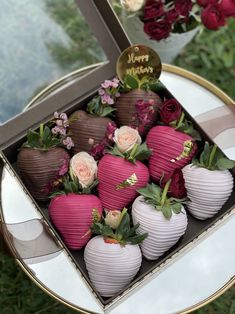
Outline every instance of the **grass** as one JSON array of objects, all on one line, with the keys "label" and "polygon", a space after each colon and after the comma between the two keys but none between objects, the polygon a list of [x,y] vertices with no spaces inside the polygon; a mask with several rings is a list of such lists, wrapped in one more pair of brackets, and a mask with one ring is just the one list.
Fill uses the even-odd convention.
[{"label": "grass", "polygon": [[[218,86],[234,99],[235,97],[235,57],[234,52],[235,32],[235,19],[230,21],[228,27],[216,32],[205,32],[199,36],[190,44],[175,61],[175,64],[192,71],[206,78]],[[48,296],[42,291],[25,275],[12,258],[4,255],[0,252],[0,314],[71,314],[76,312],[68,308],[59,303],[52,298]],[[235,314],[235,287],[233,287],[222,296],[217,299],[213,302],[194,312],[194,314]]]}]

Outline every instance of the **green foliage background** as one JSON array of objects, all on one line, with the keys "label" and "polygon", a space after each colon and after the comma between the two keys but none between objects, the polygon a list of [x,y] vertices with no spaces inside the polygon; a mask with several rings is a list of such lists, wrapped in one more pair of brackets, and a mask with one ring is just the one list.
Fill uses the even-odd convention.
[{"label": "green foliage background", "polygon": [[[231,19],[227,27],[215,32],[205,31],[194,39],[185,49],[175,61],[175,64],[192,71],[206,78],[218,86],[234,99],[235,97],[235,19]],[[0,314],[71,314],[76,312],[62,305],[42,292],[20,269],[12,258],[0,253]],[[75,62],[80,58],[89,58],[92,62],[100,59],[96,44],[91,41],[84,27],[84,32],[77,32],[78,22],[75,14],[71,10],[72,2],[63,0],[58,1],[52,0],[47,1],[49,13],[67,32],[72,40],[72,46],[68,47],[61,47],[58,43],[52,42],[48,46],[54,59],[63,68],[70,68],[71,62]],[[201,309],[197,310],[194,314],[235,314],[235,288],[232,288],[218,299]],[[82,50],[77,51],[77,45],[80,41],[83,45]],[[85,50],[89,49],[89,55]]]}]

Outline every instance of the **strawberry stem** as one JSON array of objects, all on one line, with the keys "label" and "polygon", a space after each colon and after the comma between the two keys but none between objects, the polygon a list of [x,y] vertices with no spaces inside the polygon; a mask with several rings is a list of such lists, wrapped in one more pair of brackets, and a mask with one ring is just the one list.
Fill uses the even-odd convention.
[{"label": "strawberry stem", "polygon": [[41,141],[41,146],[42,144],[43,149],[46,149],[46,145],[44,143],[43,138],[44,130],[44,126],[42,123],[40,124],[39,133]]},{"label": "strawberry stem", "polygon": [[118,225],[120,225],[121,221],[122,221],[123,217],[127,211],[127,208],[124,208],[121,213],[120,218],[119,216],[119,221]]},{"label": "strawberry stem", "polygon": [[217,147],[217,146],[215,143],[210,154],[209,160],[208,169],[211,169],[212,163],[214,159],[216,153]]},{"label": "strawberry stem", "polygon": [[161,198],[160,206],[163,207],[165,203],[168,191],[171,183],[171,179],[169,179],[164,187]]},{"label": "strawberry stem", "polygon": [[136,143],[135,144],[132,150],[131,149],[130,158],[132,161],[134,158],[139,145]]},{"label": "strawberry stem", "polygon": [[181,114],[180,118],[177,124],[177,128],[176,126],[177,130],[181,125],[185,117],[185,115],[184,110]]}]

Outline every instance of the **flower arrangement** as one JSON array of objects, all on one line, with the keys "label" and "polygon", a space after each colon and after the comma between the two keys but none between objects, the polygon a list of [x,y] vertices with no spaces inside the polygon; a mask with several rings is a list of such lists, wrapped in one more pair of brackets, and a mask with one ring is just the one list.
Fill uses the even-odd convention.
[{"label": "flower arrangement", "polygon": [[221,27],[226,25],[227,19],[235,16],[235,2],[232,0],[178,0],[174,1],[168,0],[121,0],[121,4],[126,11],[131,13],[137,14],[144,24],[144,32],[153,40],[159,41],[168,37],[172,33],[183,33],[193,29],[201,24],[208,29],[213,30],[217,30]]},{"label": "flower arrangement", "polygon": [[51,119],[47,125],[40,124],[39,131],[29,130],[27,136],[27,142],[22,145],[25,147],[37,149],[47,150],[54,147],[60,146],[65,147],[69,150],[74,146],[74,144],[70,136],[68,131],[69,125],[69,120],[65,112],[61,114],[55,111],[53,119]]}]

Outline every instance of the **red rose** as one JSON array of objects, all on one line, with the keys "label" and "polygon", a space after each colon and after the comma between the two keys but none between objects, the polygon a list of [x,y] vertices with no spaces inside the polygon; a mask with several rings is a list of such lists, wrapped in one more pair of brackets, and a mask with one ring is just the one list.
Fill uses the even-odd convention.
[{"label": "red rose", "polygon": [[160,40],[168,37],[171,31],[171,25],[169,22],[165,21],[161,20],[163,21],[152,22],[148,22],[144,24],[144,29],[145,33],[149,35],[151,39],[157,40],[160,41]]},{"label": "red rose", "polygon": [[177,20],[179,16],[178,12],[174,9],[169,10],[166,14],[166,20],[171,24],[175,22],[177,21],[175,20]]},{"label": "red rose", "polygon": [[219,2],[216,0],[197,0],[197,4],[200,6],[205,7],[210,4],[215,4]]},{"label": "red rose", "polygon": [[176,99],[170,99],[165,101],[164,101],[163,105],[162,105],[160,113],[162,123],[168,124],[171,122],[179,119],[181,115],[182,110],[181,106]]},{"label": "red rose", "polygon": [[187,195],[187,191],[185,187],[185,181],[181,169],[175,169],[174,171],[163,177],[163,178],[161,182],[161,186],[163,189],[168,180],[171,179],[171,182],[167,194],[171,197],[173,197],[181,199],[186,197]]},{"label": "red rose", "polygon": [[184,17],[189,15],[190,12],[192,8],[193,4],[194,3],[190,0],[176,0],[175,3],[175,8],[176,10],[179,14],[180,15]]},{"label": "red rose", "polygon": [[144,19],[149,19],[162,17],[160,16],[164,15],[164,8],[163,4],[161,0],[148,0],[145,5],[144,12]]},{"label": "red rose", "polygon": [[235,16],[235,0],[222,0],[219,5],[220,5],[220,8],[222,12],[225,16],[226,17],[230,17]]},{"label": "red rose", "polygon": [[220,27],[225,25],[226,21],[225,22],[225,17],[221,10],[219,5],[217,4],[211,4],[204,8],[201,15],[202,22],[206,28],[210,29],[211,30],[216,30]]}]

